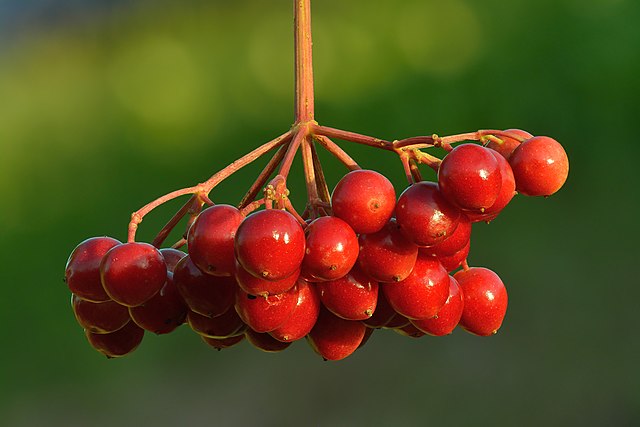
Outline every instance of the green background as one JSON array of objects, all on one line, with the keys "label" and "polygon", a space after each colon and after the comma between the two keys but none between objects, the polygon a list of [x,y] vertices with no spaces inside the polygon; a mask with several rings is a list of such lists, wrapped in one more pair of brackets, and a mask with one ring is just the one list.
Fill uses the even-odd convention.
[{"label": "green background", "polygon": [[[185,326],[169,336],[147,336],[135,354],[109,361],[90,348],[69,307],[70,294],[62,280],[66,260],[73,247],[88,236],[109,235],[124,240],[129,213],[163,193],[201,181],[247,151],[287,130],[293,121],[292,6],[290,1],[170,1],[109,2],[0,0],[0,284],[0,424],[9,426],[334,425],[640,425],[640,348],[638,336],[637,212],[640,205],[637,174],[640,77],[640,3],[634,0],[404,1],[324,0],[313,4],[317,118],[319,123],[389,139],[436,133],[445,135],[487,128],[519,128],[558,139],[568,151],[572,171],[564,188],[550,199],[517,197],[495,223],[475,225],[469,262],[496,270],[508,287],[510,303],[504,325],[496,337],[479,338],[458,330],[450,337],[412,340],[388,331],[376,332],[364,348],[342,362],[325,363],[301,341],[281,354],[262,354],[246,343],[219,353],[206,346]],[[404,186],[401,164],[392,154],[346,143],[341,145],[365,167],[385,172],[401,192]],[[262,166],[264,159],[215,189],[210,196],[217,202],[237,203]],[[138,236],[148,241],[180,204],[172,204],[145,219]],[[295,203],[300,206],[305,194],[298,162],[289,181]],[[331,158],[323,155],[331,186],[346,171]]]}]

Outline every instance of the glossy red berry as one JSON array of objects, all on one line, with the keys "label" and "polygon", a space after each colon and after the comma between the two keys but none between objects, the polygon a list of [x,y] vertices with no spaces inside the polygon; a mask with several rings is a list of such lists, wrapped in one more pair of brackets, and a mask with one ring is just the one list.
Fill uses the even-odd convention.
[{"label": "glossy red berry", "polygon": [[186,318],[188,308],[177,288],[174,282],[172,273],[169,273],[166,283],[160,291],[149,300],[139,306],[129,308],[130,316],[137,325],[146,330],[158,334],[165,334],[171,332],[184,323]]},{"label": "glossy red berry", "polygon": [[483,212],[468,212],[468,217],[472,222],[487,221],[493,220],[508,204],[515,195],[516,193],[516,184],[513,172],[507,160],[497,152],[491,150],[499,164],[502,181],[500,193],[493,204]]},{"label": "glossy red berry", "polygon": [[239,343],[245,339],[245,334],[220,339],[218,338],[213,338],[205,336],[201,336],[202,340],[207,344],[217,350],[225,349],[233,346]]},{"label": "glossy red berry", "polygon": [[167,277],[167,268],[162,255],[155,247],[147,243],[131,242],[115,246],[106,253],[100,265],[100,270],[102,285],[109,296],[118,303],[131,307],[140,305],[152,298],[165,284]]},{"label": "glossy red berry", "polygon": [[363,272],[360,268],[356,266],[345,276],[337,280],[326,282],[321,282],[316,285],[319,291],[322,304],[335,315],[348,320],[361,320],[369,318],[375,310],[378,297],[378,283]]},{"label": "glossy red berry", "polygon": [[196,267],[189,256],[182,259],[176,266],[173,277],[176,286],[184,301],[190,309],[202,315],[209,317],[215,317],[221,315],[234,305],[237,283],[234,277],[220,276],[214,276],[206,274]]},{"label": "glossy red berry", "polygon": [[436,257],[447,271],[447,272],[451,272],[455,270],[462,265],[463,261],[468,257],[470,250],[470,241],[468,241],[466,245],[461,249],[455,253],[451,255],[443,255],[437,254]]},{"label": "glossy red berry", "polygon": [[400,229],[407,239],[419,246],[432,246],[441,242],[454,233],[461,214],[460,210],[449,202],[441,193],[437,184],[432,182],[423,181],[414,184],[407,188],[401,195],[396,206],[396,218]]},{"label": "glossy red berry", "polygon": [[450,284],[449,285],[449,295],[444,305],[433,318],[420,320],[412,320],[411,323],[417,328],[423,332],[435,336],[442,336],[451,334],[459,322],[462,315],[464,304],[464,299],[462,291],[456,280],[449,275]]},{"label": "glossy red berry", "polygon": [[372,170],[354,170],[345,175],[337,184],[331,196],[333,215],[344,220],[358,234],[378,232],[388,222],[394,210],[396,199],[395,191],[393,185],[384,175]]},{"label": "glossy red berry", "polygon": [[517,192],[531,196],[548,196],[558,191],[563,185],[568,177],[569,165],[567,154],[561,144],[551,138],[543,136],[538,136],[523,142],[512,154],[509,161],[514,174]]},{"label": "glossy red berry", "polygon": [[493,205],[499,195],[502,181],[498,162],[490,150],[482,146],[474,144],[463,144],[456,147],[444,157],[438,172],[438,184],[443,195],[450,201],[462,209],[474,211],[481,211]]},{"label": "glossy red berry", "polygon": [[445,303],[449,293],[449,280],[447,272],[435,257],[419,256],[412,272],[405,280],[397,283],[388,283],[381,285],[387,299],[396,312],[410,319],[424,319],[434,317]]},{"label": "glossy red berry", "polygon": [[297,285],[298,289],[298,299],[295,307],[290,317],[280,326],[269,333],[278,341],[289,342],[299,340],[308,334],[316,323],[321,305],[319,296],[315,286],[308,283],[300,278]]},{"label": "glossy red berry", "polygon": [[285,342],[277,340],[268,333],[260,333],[256,332],[251,329],[247,329],[245,336],[247,340],[256,348],[260,350],[265,352],[272,353],[279,352],[284,350],[291,345],[291,342]]},{"label": "glossy red berry", "polygon": [[314,327],[307,337],[309,343],[314,350],[326,360],[341,360],[352,354],[359,346],[365,335],[366,327],[361,321],[346,320],[336,316],[325,308],[322,308],[317,321]]},{"label": "glossy red berry", "polygon": [[85,331],[86,336],[91,346],[109,358],[114,358],[124,356],[130,353],[136,349],[142,341],[144,334],[144,330],[136,325],[134,322],[128,322],[125,326],[115,332],[104,334],[96,334],[89,331]]},{"label": "glossy red berry", "polygon": [[428,254],[440,257],[452,255],[464,248],[469,243],[472,229],[472,224],[466,214],[461,214],[458,225],[453,234],[440,243],[430,247],[420,249],[420,253]]},{"label": "glossy red berry", "polygon": [[284,210],[276,209],[268,209],[261,211],[255,212],[245,218],[238,229],[235,240],[235,249],[238,262],[248,272],[257,277],[269,280],[280,280],[295,274],[300,268],[305,252],[305,238],[303,229],[294,216]]},{"label": "glossy red berry", "polygon": [[221,339],[242,334],[246,329],[246,324],[241,320],[234,307],[230,307],[226,312],[219,316],[212,318],[201,315],[193,311],[189,311],[187,315],[187,321],[192,330],[201,335],[213,338]]},{"label": "glossy red berry", "polygon": [[306,250],[302,265],[303,276],[319,280],[334,280],[344,276],[349,272],[356,262],[359,249],[357,236],[351,227],[344,221],[337,217],[325,216],[314,220],[305,228],[306,242]]},{"label": "glossy red berry", "polygon": [[241,265],[237,264],[235,276],[239,287],[249,294],[258,296],[263,296],[284,293],[293,287],[296,283],[300,274],[299,271],[283,279],[277,280],[269,280],[257,277],[254,276],[245,270]]},{"label": "glossy red berry", "polygon": [[466,330],[476,335],[485,336],[495,334],[502,324],[507,309],[508,299],[506,288],[497,274],[489,269],[481,267],[473,267],[466,270],[458,271],[454,276],[463,292],[464,298],[464,307],[460,321],[460,325]]},{"label": "glossy red berry", "polygon": [[65,270],[65,281],[72,293],[85,300],[93,302],[100,302],[112,300],[105,291],[101,283],[99,270],[102,259],[107,252],[115,246],[122,244],[118,240],[108,237],[94,237],[81,242],[72,252],[67,262]]},{"label": "glossy red berry", "polygon": [[75,295],[72,295],[72,309],[79,324],[86,330],[93,333],[110,333],[119,330],[131,320],[129,314],[127,307],[121,305],[111,300],[97,303],[84,300]]},{"label": "glossy red berry", "polygon": [[513,152],[521,143],[517,138],[528,140],[534,136],[524,130],[516,129],[509,129],[504,132],[507,132],[514,137],[500,135],[499,138],[502,142],[502,144],[492,140],[485,146],[496,151],[501,154],[504,158],[508,160]]},{"label": "glossy red berry", "polygon": [[360,251],[358,259],[359,265],[363,271],[373,279],[380,282],[397,282],[405,279],[412,272],[418,253],[418,246],[411,241],[407,239],[393,217],[380,231],[368,234],[363,234],[359,236]]},{"label": "glossy red berry", "polygon": [[241,319],[251,328],[255,331],[260,333],[272,331],[283,325],[291,316],[296,306],[298,298],[298,290],[295,286],[287,292],[281,294],[271,295],[265,297],[251,295],[238,288],[236,294],[236,299],[235,308]]},{"label": "glossy red berry", "polygon": [[179,261],[187,255],[186,253],[180,250],[172,248],[163,248],[159,250],[163,257],[168,271],[169,272],[173,273],[175,267]]},{"label": "glossy red berry", "polygon": [[229,205],[220,204],[208,208],[201,212],[190,228],[187,236],[189,253],[193,262],[205,273],[218,276],[228,276],[233,274],[235,268],[234,239],[239,226],[244,218],[238,209]]}]

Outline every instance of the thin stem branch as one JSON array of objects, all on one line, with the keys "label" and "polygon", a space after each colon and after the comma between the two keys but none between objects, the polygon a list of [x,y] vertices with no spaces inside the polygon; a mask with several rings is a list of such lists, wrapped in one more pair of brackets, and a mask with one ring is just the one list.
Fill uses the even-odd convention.
[{"label": "thin stem branch", "polygon": [[311,143],[310,145],[311,149],[313,163],[316,179],[318,193],[321,201],[326,203],[330,203],[330,194],[327,183],[324,173],[316,148],[315,144]]},{"label": "thin stem branch", "polygon": [[324,126],[314,125],[311,131],[316,135],[323,135],[328,137],[361,144],[393,151],[394,150],[393,143],[385,140],[352,132]]},{"label": "thin stem branch", "polygon": [[305,137],[305,132],[301,129],[299,129],[293,138],[293,139],[289,145],[286,153],[279,170],[278,175],[281,175],[286,181],[292,164],[296,153],[302,142]]},{"label": "thin stem branch", "polygon": [[308,135],[303,138],[301,149],[304,171],[307,195],[308,202],[313,216],[316,212],[315,205],[319,199],[318,191],[312,152],[311,147],[312,142],[310,136]]},{"label": "thin stem branch", "polygon": [[286,154],[288,146],[283,145],[270,160],[253,184],[242,199],[238,206],[240,210],[252,203],[259,192],[262,191],[265,185]]},{"label": "thin stem branch", "polygon": [[324,135],[315,135],[315,139],[328,151],[342,163],[350,170],[357,170],[361,168],[356,161],[352,158],[340,147],[329,138]]},{"label": "thin stem branch", "polygon": [[296,123],[308,122],[314,120],[314,90],[312,56],[312,40],[310,0],[294,0],[294,38],[295,60],[295,109]]},{"label": "thin stem branch", "polygon": [[151,244],[157,248],[160,248],[163,243],[171,232],[175,227],[189,211],[193,209],[194,205],[197,203],[201,203],[198,199],[198,195],[192,195],[190,199],[185,203],[158,233]]}]

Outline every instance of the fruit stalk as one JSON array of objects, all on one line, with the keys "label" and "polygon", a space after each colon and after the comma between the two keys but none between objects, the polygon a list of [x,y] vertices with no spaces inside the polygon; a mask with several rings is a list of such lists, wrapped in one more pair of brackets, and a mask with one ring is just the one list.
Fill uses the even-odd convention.
[{"label": "fruit stalk", "polygon": [[314,89],[312,59],[312,42],[310,0],[294,0],[294,26],[295,72],[295,123],[304,123],[314,120]]}]

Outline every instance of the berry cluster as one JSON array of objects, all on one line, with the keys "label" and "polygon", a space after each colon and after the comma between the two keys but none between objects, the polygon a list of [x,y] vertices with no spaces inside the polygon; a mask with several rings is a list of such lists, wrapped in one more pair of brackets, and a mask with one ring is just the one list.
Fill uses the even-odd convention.
[{"label": "berry cluster", "polygon": [[[467,266],[472,223],[493,220],[517,193],[545,197],[559,190],[568,176],[568,159],[559,143],[549,137],[534,137],[520,130],[509,130],[481,145],[463,144],[451,149],[438,167],[438,183],[415,180],[397,199],[395,189],[386,177],[372,170],[356,169],[346,174],[337,184],[327,204],[319,202],[308,219],[279,207],[290,206],[285,192],[277,191],[277,181],[265,189],[265,198],[242,209],[223,204],[213,205],[192,216],[186,235],[188,254],[173,248],[158,249],[150,244],[132,241],[123,243],[108,237],[91,238],[81,243],[72,253],[66,266],[66,282],[72,292],[72,308],[91,345],[109,357],[122,356],[136,349],[146,331],[165,335],[186,322],[209,345],[222,350],[245,339],[259,349],[270,352],[285,350],[292,342],[305,338],[323,359],[334,360],[344,359],[362,345],[376,328],[387,328],[411,337],[449,335],[457,325],[474,334],[484,336],[495,334],[503,322],[507,307],[507,292],[499,276],[487,268]],[[268,209],[254,209],[269,201]]]}]

